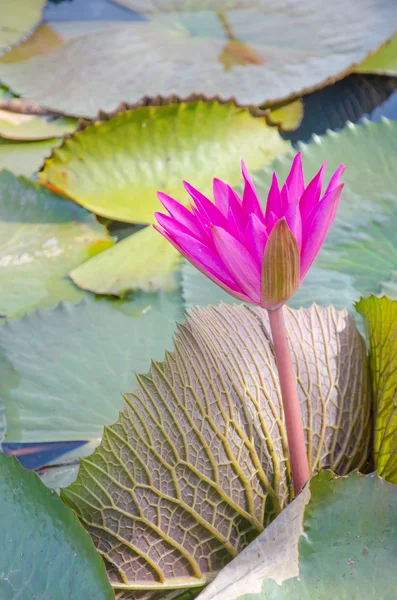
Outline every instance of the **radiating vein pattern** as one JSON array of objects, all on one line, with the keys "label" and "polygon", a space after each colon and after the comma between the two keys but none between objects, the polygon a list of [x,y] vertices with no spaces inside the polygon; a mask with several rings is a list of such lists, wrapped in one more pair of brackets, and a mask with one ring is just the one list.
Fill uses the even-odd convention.
[{"label": "radiating vein pattern", "polygon": [[[163,363],[153,363],[148,375],[138,377],[138,387],[134,393],[125,395],[125,406],[116,424],[106,429],[101,444],[94,454],[82,462],[77,481],[61,493],[64,501],[76,511],[106,563],[113,586],[126,598],[129,590],[136,590],[131,597],[139,599],[144,590],[155,594],[164,589],[199,587],[208,581],[249,543],[285,506],[292,494],[287,445],[277,372],[269,333],[267,314],[263,309],[223,305],[204,309],[193,309],[176,335],[174,352],[167,354]],[[365,346],[352,318],[345,312],[314,307],[286,313],[304,417],[308,451],[312,468],[331,467],[343,474],[366,460],[370,411]]]}]

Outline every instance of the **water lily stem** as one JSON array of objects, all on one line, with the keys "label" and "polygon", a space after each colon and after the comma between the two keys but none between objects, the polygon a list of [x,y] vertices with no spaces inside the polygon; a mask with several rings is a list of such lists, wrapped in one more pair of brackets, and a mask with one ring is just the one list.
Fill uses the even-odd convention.
[{"label": "water lily stem", "polygon": [[279,376],[284,411],[289,451],[290,462],[295,495],[299,493],[304,485],[308,480],[310,476],[307,456],[305,439],[297,387],[296,376],[293,368],[290,350],[288,344],[288,340],[283,311],[283,307],[277,309],[268,311],[271,331]]}]

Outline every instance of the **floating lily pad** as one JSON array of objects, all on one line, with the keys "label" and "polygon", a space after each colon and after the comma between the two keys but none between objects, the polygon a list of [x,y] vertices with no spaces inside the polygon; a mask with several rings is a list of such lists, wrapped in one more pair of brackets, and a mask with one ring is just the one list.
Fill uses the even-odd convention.
[{"label": "floating lily pad", "polygon": [[356,72],[365,73],[375,73],[385,75],[390,75],[397,76],[397,35],[395,35],[393,39],[388,42],[376,52],[372,54],[364,61],[355,68]]},{"label": "floating lily pad", "polygon": [[153,212],[162,208],[157,196],[157,190],[188,199],[181,180],[186,179],[200,189],[209,192],[215,175],[236,184],[240,178],[240,158],[244,157],[249,167],[257,170],[276,156],[287,152],[290,146],[282,140],[276,129],[268,126],[264,118],[255,118],[246,110],[231,104],[197,102],[138,108],[119,113],[108,121],[95,123],[65,141],[46,162],[39,176],[43,184],[59,191],[95,213],[115,220],[146,223],[153,223]]},{"label": "floating lily pad", "polygon": [[[185,202],[189,198],[181,182],[184,178],[205,192],[210,192],[214,175],[236,184],[240,179],[240,160],[243,156],[251,170],[257,170],[276,156],[288,152],[290,145],[282,139],[276,129],[267,125],[265,119],[252,116],[248,111],[231,104],[197,102],[148,107],[125,111],[104,122],[97,123],[72,136],[46,162],[43,170],[39,175],[43,184],[66,195],[96,213],[109,218],[133,222],[152,223],[154,211],[163,209],[157,197],[157,191],[162,190]],[[180,254],[154,230],[147,229],[125,239],[103,255],[101,260],[89,260],[70,273],[73,281],[82,288],[98,293],[122,295],[129,290],[140,289],[151,291],[161,288],[168,289],[172,283],[170,279]]]},{"label": "floating lily pad", "polygon": [[0,170],[5,169],[11,172],[15,175],[22,175],[26,177],[34,177],[43,164],[45,158],[51,155],[53,148],[61,144],[61,138],[53,138],[40,141],[20,142],[21,141],[9,140],[0,138]]},{"label": "floating lily pad", "polygon": [[270,526],[222,572],[199,596],[199,600],[334,600],[350,600],[354,598],[392,600],[397,595],[397,583],[394,570],[397,558],[397,486],[388,484],[376,474],[365,476],[353,472],[346,478],[337,478],[329,472],[322,472],[312,479],[298,498],[284,510]]},{"label": "floating lily pad", "polygon": [[[125,406],[117,422],[105,430],[101,443],[92,456],[82,460],[77,480],[61,493],[61,497],[77,514],[90,533],[95,545],[105,561],[112,584],[119,591],[156,593],[171,590],[196,589],[209,581],[217,571],[240,552],[287,503],[291,493],[287,443],[273,349],[268,334],[268,316],[266,310],[224,305],[193,312],[179,329],[175,341],[175,352],[167,353],[164,363],[153,363],[149,375],[139,376],[136,392],[125,395]],[[299,375],[299,391],[304,418],[309,462],[312,470],[331,467],[343,474],[365,462],[370,438],[370,403],[365,344],[357,330],[353,318],[346,313],[314,306],[310,310],[286,311],[287,325],[296,369]]]},{"label": "floating lily pad", "polygon": [[[17,113],[0,109],[0,137],[12,140],[20,140],[31,141],[44,140],[63,136],[63,135],[71,133],[76,129],[77,123],[76,119],[64,117],[47,117]],[[54,140],[51,140],[51,148],[54,147]]]},{"label": "floating lily pad", "polygon": [[107,300],[97,301],[87,297],[78,305],[62,303],[54,309],[37,311],[18,320],[7,322],[0,328],[0,398],[5,408],[5,442],[44,442],[100,439],[104,425],[115,421],[122,406],[121,393],[135,387],[135,373],[149,368],[151,358],[162,358],[165,348],[171,347],[175,321],[183,319],[179,293],[166,295],[143,294],[122,303],[113,303]]},{"label": "floating lily pad", "polygon": [[6,0],[1,3],[0,10],[0,55],[7,51],[12,47],[29,36],[39,24],[42,18],[42,12],[47,0],[18,0],[18,3],[11,0]]},{"label": "floating lily pad", "polygon": [[98,110],[113,111],[121,101],[136,102],[146,96],[177,94],[180,98],[187,98],[193,93],[201,93],[209,97],[234,98],[242,105],[259,105],[286,99],[323,86],[329,80],[341,77],[357,63],[361,62],[394,34],[397,22],[391,17],[395,9],[394,0],[340,0],[322,3],[319,10],[318,0],[259,0],[243,4],[235,2],[218,7],[208,3],[178,5],[176,12],[169,12],[176,4],[157,3],[158,11],[150,21],[129,23],[119,28],[73,39],[44,55],[32,58],[29,62],[0,65],[0,79],[17,94],[28,97],[46,107],[73,116],[95,117]]},{"label": "floating lily pad", "polygon": [[373,389],[374,407],[374,460],[375,466],[381,475],[388,481],[397,484],[397,301],[391,301],[388,297],[379,298],[372,296],[367,299],[361,299],[356,308],[363,317],[366,325],[370,350],[371,377]]},{"label": "floating lily pad", "polygon": [[94,217],[83,209],[36,184],[5,171],[0,173],[0,316],[5,317],[14,317],[39,307],[53,307],[62,299],[77,302],[84,294],[68,279],[68,272],[83,261],[113,244],[112,239]]},{"label": "floating lily pad", "polygon": [[[313,177],[324,161],[328,160],[327,173],[333,173],[341,162],[347,166],[343,178],[346,183],[334,223],[319,255],[300,288],[287,304],[294,307],[310,306],[313,301],[324,306],[332,304],[338,308],[348,307],[351,311],[361,295],[379,293],[397,269],[397,247],[395,242],[397,225],[397,180],[394,174],[394,164],[397,151],[397,122],[383,120],[377,123],[366,121],[360,126],[349,125],[339,133],[330,132],[323,137],[314,136],[312,143],[300,145],[306,182]],[[184,267],[183,292],[189,304],[203,305],[217,302],[225,297],[224,292],[204,276]],[[291,165],[292,155],[275,160],[271,168],[266,167],[252,178],[264,206],[271,181],[272,172],[276,171],[281,181],[285,180]]]},{"label": "floating lily pad", "polygon": [[6,457],[0,453],[0,499],[1,527],[3,544],[0,553],[0,597],[5,600],[45,600],[49,599],[64,600],[114,600],[114,594],[107,578],[104,566],[89,537],[73,512],[64,505],[58,496],[45,487],[36,474],[26,471],[15,458]]},{"label": "floating lily pad", "polygon": [[181,257],[179,253],[167,240],[151,227],[147,227],[126,238],[108,250],[80,265],[69,274],[75,284],[81,288],[100,294],[122,296],[129,291],[142,290],[146,292],[154,292],[160,289],[171,291],[176,288],[179,275],[177,268]]}]

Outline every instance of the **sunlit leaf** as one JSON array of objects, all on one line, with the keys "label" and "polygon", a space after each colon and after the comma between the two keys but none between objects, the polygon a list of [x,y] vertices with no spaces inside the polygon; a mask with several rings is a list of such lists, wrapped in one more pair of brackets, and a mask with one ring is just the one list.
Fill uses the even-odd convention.
[{"label": "sunlit leaf", "polygon": [[58,190],[90,210],[106,217],[123,221],[150,223],[154,220],[153,211],[163,209],[157,197],[158,189],[187,201],[188,197],[181,180],[186,179],[205,193],[211,191],[212,179],[215,175],[235,184],[240,180],[240,160],[243,156],[251,169],[258,169],[279,154],[287,153],[290,145],[283,141],[275,129],[268,126],[263,118],[255,118],[246,110],[231,104],[208,103],[198,102],[139,108],[120,113],[107,121],[99,122],[77,133],[65,142],[46,162],[40,177],[42,183]]},{"label": "sunlit leaf", "polygon": [[355,69],[356,72],[365,73],[376,73],[384,75],[390,75],[397,76],[397,35],[395,35],[393,39],[388,42],[377,51],[371,55],[359,65]]},{"label": "sunlit leaf", "polygon": [[294,131],[299,127],[302,121],[304,113],[304,105],[301,99],[299,99],[278,108],[271,109],[268,118],[268,122],[278,126],[283,131]]},{"label": "sunlit leaf", "polygon": [[122,406],[121,393],[135,387],[135,373],[147,369],[151,359],[160,359],[171,345],[176,320],[182,320],[182,310],[179,295],[175,294],[139,295],[122,303],[86,298],[78,305],[62,303],[53,310],[41,310],[14,321],[6,322],[0,329],[0,400],[5,406],[5,442],[40,442],[78,440],[100,440],[104,425],[115,421]]},{"label": "sunlit leaf", "polygon": [[50,117],[43,117],[17,113],[0,109],[0,137],[15,140],[41,140],[59,137],[72,132],[76,129],[77,123],[77,119],[62,117],[58,118]]},{"label": "sunlit leaf", "polygon": [[[91,457],[82,460],[78,478],[72,486],[62,491],[62,497],[76,512],[90,533],[107,566],[110,579],[117,590],[140,590],[154,593],[175,588],[194,588],[208,582],[215,573],[242,550],[285,505],[292,492],[278,380],[265,309],[222,306],[193,312],[175,338],[175,351],[167,354],[164,363],[154,363],[148,375],[138,377],[138,390],[125,396],[125,406],[117,423],[105,429],[101,444]],[[313,306],[310,310],[286,311],[287,323],[298,382],[311,468],[331,467],[343,474],[365,462],[370,436],[370,401],[364,341],[358,333],[353,319],[345,313]]]},{"label": "sunlit leaf", "polygon": [[16,175],[22,175],[26,177],[34,177],[43,164],[45,158],[50,156],[53,148],[62,143],[60,138],[53,138],[40,141],[22,142],[0,138],[0,171],[6,169]]},{"label": "sunlit leaf", "polygon": [[5,171],[0,174],[0,316],[5,317],[14,317],[39,307],[53,307],[62,299],[76,302],[83,296],[82,292],[74,286],[68,277],[68,272],[83,261],[113,244],[112,239],[93,216],[80,207],[25,179],[16,177]]},{"label": "sunlit leaf", "polygon": [[175,289],[179,275],[177,268],[181,257],[179,253],[167,240],[151,227],[147,227],[128,237],[108,250],[80,265],[70,273],[71,280],[80,287],[96,293],[122,296],[129,291],[138,289],[148,292],[153,292],[160,289],[169,290]]},{"label": "sunlit leaf", "polygon": [[[327,160],[327,173],[332,173],[342,162],[347,166],[343,178],[346,183],[341,198],[335,221],[314,265],[309,271],[301,287],[288,303],[292,307],[309,306],[313,301],[326,306],[331,303],[338,308],[347,307],[351,309],[360,296],[379,292],[397,268],[397,246],[395,242],[397,225],[397,179],[394,174],[395,158],[397,150],[397,122],[386,121],[375,123],[366,121],[360,126],[349,125],[339,133],[330,132],[324,137],[314,137],[312,143],[299,145],[302,155],[305,178],[307,182],[316,174],[323,161]],[[190,271],[189,277],[184,277],[183,293],[190,303],[204,305],[208,303],[216,303],[225,296],[216,285],[201,274],[195,274]],[[271,168],[266,167],[252,177],[264,207],[270,185],[273,171],[277,172],[280,181],[284,181],[290,169],[292,154],[275,160]]]},{"label": "sunlit leaf", "polygon": [[6,0],[1,3],[0,10],[0,55],[7,51],[12,47],[32,34],[33,30],[37,27],[41,20],[43,9],[47,0],[18,0],[18,3],[11,0]]},{"label": "sunlit leaf", "polygon": [[386,297],[380,298],[373,296],[369,298],[360,300],[356,307],[365,320],[370,348],[370,360],[374,405],[374,460],[376,468],[384,478],[392,483],[397,483],[397,301],[393,301]]},{"label": "sunlit leaf", "polygon": [[397,524],[397,486],[388,484],[376,474],[365,476],[353,472],[346,478],[336,478],[329,472],[322,472],[311,480],[301,495],[246,549],[200,594],[199,600],[310,600],[318,599],[325,600],[349,600],[356,598],[393,600],[397,593],[397,582],[395,575]]},{"label": "sunlit leaf", "polygon": [[[194,103],[141,108],[121,113],[106,121],[89,126],[69,139],[47,160],[40,178],[43,184],[68,196],[96,213],[120,220],[148,223],[153,221],[153,211],[163,209],[157,197],[157,191],[162,190],[183,201],[189,201],[182,182],[185,178],[204,192],[211,193],[212,180],[215,175],[232,183],[240,182],[240,161],[243,156],[250,169],[256,170],[268,163],[277,155],[286,153],[290,148],[289,143],[283,141],[276,129],[267,125],[265,119],[253,117],[248,111],[231,104],[207,103],[200,101]],[[89,260],[70,273],[73,280],[80,287],[97,293],[123,295],[128,290],[140,289],[151,291],[161,288],[168,289],[173,285],[173,273],[180,256],[170,244],[152,229],[145,229],[123,240],[98,260]]]},{"label": "sunlit leaf", "polygon": [[[107,30],[73,39],[47,53],[22,63],[0,65],[0,79],[16,93],[36,101],[49,108],[74,116],[95,117],[98,110],[113,111],[121,101],[137,102],[146,96],[177,94],[180,98],[187,98],[193,93],[202,93],[209,97],[234,98],[242,105],[260,105],[286,99],[322,86],[328,81],[342,76],[356,64],[361,62],[394,34],[397,22],[391,16],[395,8],[394,0],[336,0],[322,3],[319,11],[318,0],[253,0],[249,2],[215,3],[154,3],[155,13],[151,19],[128,23],[117,29]],[[144,2],[144,11],[150,10],[150,4]]]},{"label": "sunlit leaf", "polygon": [[0,453],[0,503],[2,546],[0,550],[0,597],[5,600],[46,600],[52,598],[58,600],[114,600],[114,594],[107,578],[103,563],[95,550],[91,540],[72,511],[68,509],[56,495],[46,488],[36,475],[23,469],[15,458],[8,458]]}]

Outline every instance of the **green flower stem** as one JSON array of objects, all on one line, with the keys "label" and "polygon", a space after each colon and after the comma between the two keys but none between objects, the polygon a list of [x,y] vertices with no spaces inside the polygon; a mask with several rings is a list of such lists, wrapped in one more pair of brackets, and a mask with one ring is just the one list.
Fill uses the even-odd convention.
[{"label": "green flower stem", "polygon": [[283,312],[283,307],[277,309],[268,311],[270,324],[276,360],[279,376],[285,420],[288,442],[290,462],[295,495],[299,493],[304,485],[310,477],[309,468],[306,450],[306,446],[296,382],[296,376],[293,368],[291,356],[288,344],[288,339]]}]

